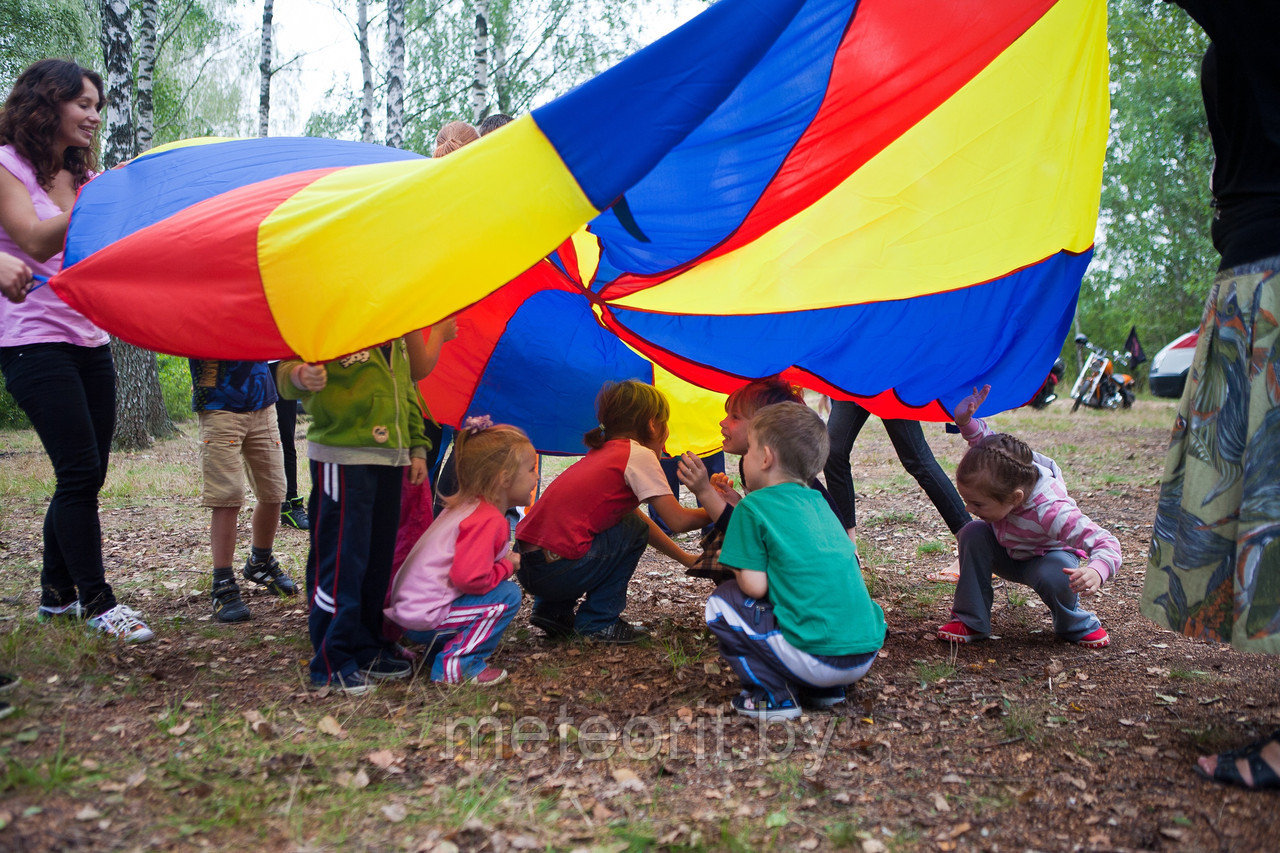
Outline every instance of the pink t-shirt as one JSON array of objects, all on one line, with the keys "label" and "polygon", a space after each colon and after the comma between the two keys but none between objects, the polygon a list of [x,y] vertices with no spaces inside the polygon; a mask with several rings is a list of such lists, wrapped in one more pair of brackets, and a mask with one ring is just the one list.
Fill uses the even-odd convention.
[{"label": "pink t-shirt", "polygon": [[593,449],[554,479],[516,528],[517,540],[551,551],[564,558],[578,559],[587,553],[595,536],[618,523],[643,501],[672,493],[657,457],[652,450],[632,440],[618,439],[606,442],[600,449]]},{"label": "pink t-shirt", "polygon": [[[44,343],[69,343],[82,346],[99,346],[109,342],[108,334],[69,306],[46,284],[28,294],[24,302],[16,304],[0,297],[0,346],[14,346]],[[10,145],[0,146],[0,165],[20,180],[31,197],[37,217],[41,220],[49,219],[63,212],[39,184],[33,166]],[[52,276],[61,269],[63,254],[59,252],[43,263],[37,262],[22,251],[4,229],[0,227],[0,250],[20,258],[38,275]]]}]

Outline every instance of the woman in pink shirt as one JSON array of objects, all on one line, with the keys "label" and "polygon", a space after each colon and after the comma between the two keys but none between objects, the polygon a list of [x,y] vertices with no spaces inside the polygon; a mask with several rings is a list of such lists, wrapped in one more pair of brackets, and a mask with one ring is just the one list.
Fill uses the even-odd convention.
[{"label": "woman in pink shirt", "polygon": [[[49,287],[33,290],[29,281],[3,289],[7,301],[0,301],[0,366],[6,387],[30,419],[53,464],[57,485],[45,517],[41,601],[36,618],[84,618],[94,627],[128,642],[148,641],[153,635],[133,610],[117,602],[104,574],[97,495],[105,479],[115,416],[115,374],[107,334],[62,301]],[[105,99],[100,76],[71,62],[51,59],[35,62],[18,78],[0,114],[0,251],[20,258],[34,274],[49,277],[61,268],[64,235],[78,190],[96,173],[97,163],[93,147]]]}]

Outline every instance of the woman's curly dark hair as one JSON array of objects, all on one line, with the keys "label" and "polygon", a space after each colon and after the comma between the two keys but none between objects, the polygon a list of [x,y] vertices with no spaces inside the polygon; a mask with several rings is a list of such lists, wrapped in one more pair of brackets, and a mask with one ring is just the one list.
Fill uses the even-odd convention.
[{"label": "woman's curly dark hair", "polygon": [[97,109],[105,107],[105,96],[101,76],[71,61],[56,59],[43,59],[32,64],[19,76],[0,113],[0,144],[11,144],[34,168],[40,185],[48,190],[59,170],[65,168],[72,174],[74,188],[78,188],[88,181],[91,172],[99,171],[97,156],[92,147],[67,147],[60,163],[53,147],[60,121],[59,106],[80,96],[83,90],[83,79],[89,79],[98,91]]}]

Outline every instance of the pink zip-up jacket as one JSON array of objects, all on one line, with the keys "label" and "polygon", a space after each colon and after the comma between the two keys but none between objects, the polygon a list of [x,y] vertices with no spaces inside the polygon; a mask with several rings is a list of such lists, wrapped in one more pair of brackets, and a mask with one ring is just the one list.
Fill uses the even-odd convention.
[{"label": "pink zip-up jacket", "polygon": [[480,500],[445,509],[430,525],[406,558],[394,581],[384,613],[388,619],[407,630],[422,631],[435,629],[444,618],[454,600],[464,594],[477,595],[489,592],[514,572],[508,556],[510,549],[510,527],[503,513],[487,501]]},{"label": "pink zip-up jacket", "polygon": [[[1117,539],[1082,513],[1075,501],[1068,495],[1061,470],[1052,459],[1033,451],[1033,460],[1040,473],[1039,479],[1024,502],[1013,510],[1001,521],[991,524],[998,542],[1016,560],[1027,560],[1054,550],[1065,550],[1088,558],[1088,566],[1097,572],[1105,583],[1119,570],[1122,560],[1120,546]],[[994,433],[981,418],[974,417],[959,430],[972,447],[983,438]]]}]

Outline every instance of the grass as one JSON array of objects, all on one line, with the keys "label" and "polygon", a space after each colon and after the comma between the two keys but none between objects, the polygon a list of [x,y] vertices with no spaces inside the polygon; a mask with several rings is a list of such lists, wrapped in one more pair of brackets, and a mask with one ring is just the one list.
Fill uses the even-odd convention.
[{"label": "grass", "polygon": [[1003,703],[1004,716],[1002,718],[1002,728],[1005,738],[1022,738],[1034,742],[1040,737],[1040,728],[1036,713],[1028,708],[1005,699]]},{"label": "grass", "polygon": [[673,672],[677,672],[685,667],[698,662],[702,658],[706,651],[705,647],[686,647],[678,634],[671,633],[658,636],[655,641],[663,651],[672,668]]},{"label": "grass", "polygon": [[935,684],[955,675],[957,671],[956,667],[951,663],[946,661],[935,661],[917,660],[912,663],[915,675],[922,688]]},{"label": "grass", "polygon": [[928,542],[921,543],[916,546],[916,553],[919,557],[946,554],[950,553],[950,546],[946,543],[937,540]]}]

